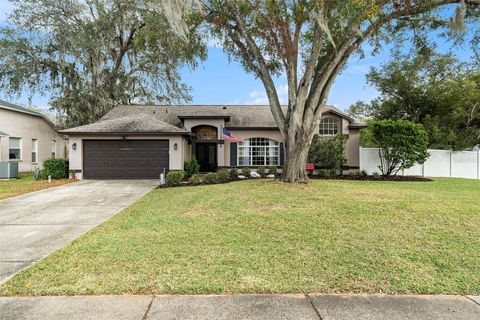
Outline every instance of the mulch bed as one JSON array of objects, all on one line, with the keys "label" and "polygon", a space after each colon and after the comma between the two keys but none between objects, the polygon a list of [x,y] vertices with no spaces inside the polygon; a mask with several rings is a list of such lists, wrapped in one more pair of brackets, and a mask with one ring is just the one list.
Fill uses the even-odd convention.
[{"label": "mulch bed", "polygon": [[[332,176],[328,177],[314,176],[310,177],[311,180],[342,180],[365,181],[385,181],[408,182],[430,182],[434,180],[428,178],[417,176],[391,176],[387,177],[383,176],[370,176],[340,175],[338,176]],[[229,183],[237,181],[250,180],[266,179],[268,178],[246,178],[244,179],[238,179],[213,183],[207,183],[193,184],[186,182],[182,182],[178,185],[168,186],[170,185],[162,185],[157,188],[169,188],[182,187],[195,186],[217,184],[222,184]],[[270,180],[277,180],[281,178],[279,176],[275,179],[268,179]]]},{"label": "mulch bed", "polygon": [[342,175],[340,176],[334,176],[326,177],[314,176],[309,178],[313,180],[315,179],[336,180],[347,180],[370,181],[387,181],[408,182],[429,182],[434,180],[428,178],[417,176],[387,176],[389,177],[383,176],[364,176],[358,175],[360,176],[350,175]]}]

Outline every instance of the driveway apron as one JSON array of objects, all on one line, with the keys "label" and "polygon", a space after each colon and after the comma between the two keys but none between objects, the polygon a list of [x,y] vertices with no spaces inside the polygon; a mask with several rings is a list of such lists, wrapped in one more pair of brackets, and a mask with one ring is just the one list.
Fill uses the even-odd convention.
[{"label": "driveway apron", "polygon": [[89,180],[82,181],[19,196],[0,201],[0,284],[11,278],[16,273],[64,246],[69,242],[109,219],[142,197],[154,188],[158,182],[154,180],[113,180],[109,181]]}]

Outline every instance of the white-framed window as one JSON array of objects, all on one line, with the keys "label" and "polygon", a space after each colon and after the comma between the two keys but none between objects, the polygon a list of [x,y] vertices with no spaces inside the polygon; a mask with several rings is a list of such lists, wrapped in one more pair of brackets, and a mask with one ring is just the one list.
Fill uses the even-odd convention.
[{"label": "white-framed window", "polygon": [[321,120],[319,134],[323,136],[333,136],[338,134],[339,132],[340,120],[336,118],[330,117],[326,117]]},{"label": "white-framed window", "polygon": [[32,139],[31,151],[32,153],[32,163],[36,163],[38,162],[38,158],[37,154],[38,150],[38,143],[37,139]]},{"label": "white-framed window", "polygon": [[9,159],[12,160],[21,160],[21,138],[17,138],[11,137],[9,139]]},{"label": "white-framed window", "polygon": [[266,138],[251,138],[246,140],[242,143],[238,143],[237,148],[237,162],[239,166],[278,166],[280,163],[280,143],[274,140]]},{"label": "white-framed window", "polygon": [[56,140],[52,140],[51,145],[51,156],[52,158],[56,158]]}]

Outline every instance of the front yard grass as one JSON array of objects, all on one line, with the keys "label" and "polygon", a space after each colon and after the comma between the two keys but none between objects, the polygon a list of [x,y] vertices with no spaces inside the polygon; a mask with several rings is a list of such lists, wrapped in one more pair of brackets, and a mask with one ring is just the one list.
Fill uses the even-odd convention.
[{"label": "front yard grass", "polygon": [[111,220],[16,276],[0,288],[1,295],[146,294],[269,293],[304,292],[420,293],[431,294],[449,293],[480,294],[480,181],[456,179],[439,179],[432,182],[377,182],[326,180],[316,180],[306,185],[292,185],[266,180],[247,181],[216,185],[155,190]]},{"label": "front yard grass", "polygon": [[46,179],[38,180],[34,179],[33,173],[21,173],[18,179],[4,180],[0,180],[0,200],[11,197],[27,193],[44,189],[61,185],[68,183],[70,181],[67,179],[56,179],[49,183]]}]

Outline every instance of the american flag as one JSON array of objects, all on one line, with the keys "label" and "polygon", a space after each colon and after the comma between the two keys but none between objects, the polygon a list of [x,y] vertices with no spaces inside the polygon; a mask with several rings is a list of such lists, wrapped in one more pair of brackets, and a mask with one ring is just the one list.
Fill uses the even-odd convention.
[{"label": "american flag", "polygon": [[235,136],[231,132],[224,128],[222,128],[223,130],[223,138],[226,140],[238,142],[243,142],[244,140]]}]

